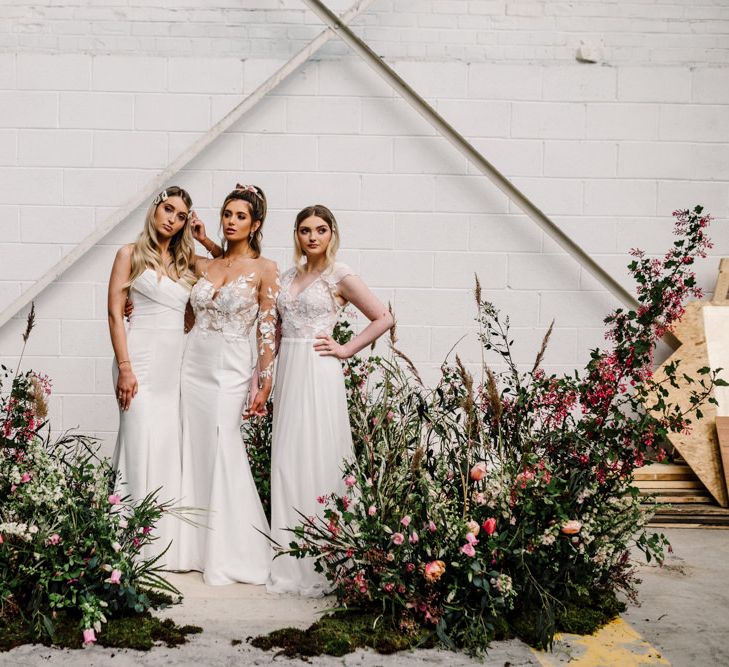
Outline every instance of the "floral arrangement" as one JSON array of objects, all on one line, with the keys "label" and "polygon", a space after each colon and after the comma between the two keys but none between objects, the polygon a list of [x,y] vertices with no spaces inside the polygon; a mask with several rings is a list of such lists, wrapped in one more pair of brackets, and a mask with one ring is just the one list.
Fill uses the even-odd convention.
[{"label": "floral arrangement", "polygon": [[[635,249],[629,268],[637,284],[638,310],[617,309],[605,319],[608,348],[593,350],[583,374],[546,375],[541,364],[552,331],[550,326],[531,368],[520,369],[512,358],[509,322],[482,295],[477,279],[475,297],[484,360],[478,380],[469,373],[457,356],[453,364],[444,364],[436,388],[425,388],[409,358],[397,348],[393,329],[391,358],[348,362],[348,388],[356,456],[344,466],[345,493],[320,497],[321,513],[292,528],[291,555],[312,560],[329,581],[343,607],[375,610],[381,621],[413,635],[429,627],[445,646],[479,652],[493,638],[517,634],[536,646],[549,646],[557,629],[589,633],[621,611],[618,590],[635,599],[637,581],[629,550],[636,545],[648,559],[662,560],[667,543],[663,535],[646,531],[651,511],[632,483],[632,473],[649,456],[659,461],[664,455],[662,444],[667,433],[687,429],[716,384],[725,384],[707,367],[691,378],[672,365],[661,382],[651,377],[656,344],[681,315],[686,298],[701,296],[690,267],[711,246],[705,232],[710,219],[700,208],[674,213],[676,241],[663,258],[649,258]],[[665,384],[686,387],[692,407],[686,411],[665,401]],[[485,359],[495,357],[503,371],[496,373]]]},{"label": "floral arrangement", "polygon": [[[53,641],[59,623],[71,620],[78,628],[78,645],[94,643],[107,619],[144,613],[153,605],[154,590],[179,594],[157,571],[157,558],[145,559],[140,554],[154,539],[154,526],[168,506],[157,501],[154,493],[137,503],[114,493],[115,474],[108,461],[97,458],[93,440],[82,435],[65,434],[52,443],[46,425],[51,382],[47,377],[32,371],[22,372],[1,366],[0,379],[0,403],[0,625],[22,623],[28,630],[28,639]],[[35,319],[32,309],[23,338],[26,343]]]}]

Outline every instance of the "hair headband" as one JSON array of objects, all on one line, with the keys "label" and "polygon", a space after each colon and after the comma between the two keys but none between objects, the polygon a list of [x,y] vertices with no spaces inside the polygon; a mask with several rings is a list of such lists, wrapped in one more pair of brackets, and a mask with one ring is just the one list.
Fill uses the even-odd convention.
[{"label": "hair headband", "polygon": [[257,197],[262,200],[262,196],[254,185],[243,185],[237,182],[234,190],[238,192],[247,192],[251,193]]}]

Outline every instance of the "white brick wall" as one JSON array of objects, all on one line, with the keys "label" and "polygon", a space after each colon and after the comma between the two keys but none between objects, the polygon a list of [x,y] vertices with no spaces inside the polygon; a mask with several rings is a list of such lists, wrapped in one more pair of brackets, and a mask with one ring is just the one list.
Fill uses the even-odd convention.
[{"label": "white brick wall", "polygon": [[[484,0],[379,0],[357,21],[357,31],[490,160],[625,286],[626,250],[637,245],[658,255],[670,244],[670,211],[701,202],[719,219],[729,218],[729,10],[724,2],[678,0],[647,2]],[[331,205],[343,230],[343,256],[398,313],[401,345],[431,379],[445,354],[465,332],[459,353],[468,364],[481,359],[473,329],[472,273],[479,272],[485,295],[511,315],[518,363],[530,364],[548,322],[557,319],[546,361],[555,372],[584,363],[589,347],[600,344],[600,321],[616,302],[362,63],[331,43],[172,180],[190,189],[197,209],[215,235],[217,205],[237,180],[259,183],[268,193],[271,213],[265,227],[266,253],[284,265],[290,261],[291,223],[298,208],[317,201]],[[298,0],[188,0],[172,3],[79,2],[61,7],[50,1],[0,3],[0,309],[15,297],[270,74],[321,27]],[[26,363],[55,376],[54,428],[81,427],[112,443],[117,423],[111,383],[111,358],[106,323],[106,282],[115,250],[137,234],[144,211],[138,210],[37,300],[38,325],[28,346]],[[719,255],[729,254],[729,238],[720,221],[714,228],[715,249],[698,271],[703,287],[711,291]],[[0,355],[7,364],[18,355],[23,321],[15,318],[0,331]],[[602,48],[604,64],[578,64],[573,57],[580,39]],[[341,11],[350,0],[338,0],[330,4]]]},{"label": "white brick wall", "polygon": [[[651,2],[624,2],[596,0],[377,0],[364,16],[355,21],[356,29],[379,53],[391,60],[441,60],[440,71],[448,70],[454,60],[469,62],[522,61],[573,61],[576,48],[584,41],[601,49],[606,62],[625,64],[728,64],[729,7],[721,0],[655,0]],[[206,71],[219,58],[288,58],[320,30],[320,21],[298,0],[191,0],[182,2],[106,0],[102,3],[79,2],[60,5],[50,0],[15,0],[0,5],[0,48],[29,55],[23,66],[24,75],[38,72],[33,53],[67,53],[71,59],[79,53],[114,54],[98,68],[112,74],[119,54],[179,57],[183,54],[200,58],[199,63],[178,76],[171,67],[168,80],[198,93],[212,82]],[[60,64],[56,88],[82,89],[90,70],[69,73]],[[333,42],[325,49],[326,57],[335,58],[347,51],[341,43]],[[438,76],[440,88],[463,85],[455,78]],[[341,12],[350,5],[350,0],[327,0],[330,7]],[[228,69],[226,86],[234,88],[241,83],[232,69]],[[56,81],[53,71],[44,70],[40,76]],[[578,90],[586,84],[577,79],[568,83]],[[117,85],[134,74],[124,72]],[[630,91],[630,81],[620,86]]]}]

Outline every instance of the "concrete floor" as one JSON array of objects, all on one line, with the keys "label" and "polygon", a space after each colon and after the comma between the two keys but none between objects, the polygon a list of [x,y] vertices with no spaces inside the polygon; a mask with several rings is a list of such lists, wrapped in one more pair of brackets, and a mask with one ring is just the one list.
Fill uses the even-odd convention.
[{"label": "concrete floor", "polygon": [[[538,654],[520,641],[494,643],[483,663],[459,654],[433,650],[405,653],[394,656],[382,656],[369,651],[359,651],[343,658],[316,658],[313,664],[358,666],[447,664],[457,666],[463,665],[510,666],[563,664],[624,667],[628,665],[669,664],[679,667],[709,667],[729,665],[729,530],[672,529],[665,530],[675,549],[662,568],[654,565],[640,566],[642,606],[629,608],[623,616],[624,622],[586,641],[570,636],[557,641],[553,654]],[[174,583],[186,593],[185,601],[166,613],[180,623],[192,623],[204,626],[204,633],[195,637],[189,644],[176,649],[156,648],[149,652],[119,651],[94,647],[79,651],[65,651],[33,646],[21,647],[0,656],[0,665],[111,665],[118,667],[133,665],[189,665],[204,666],[285,664],[304,665],[302,661],[285,659],[253,649],[245,643],[247,637],[289,625],[306,626],[327,606],[325,601],[269,596],[259,587],[240,585],[217,588],[204,587],[197,574],[171,576]],[[233,646],[231,640],[243,640],[242,644]]]}]

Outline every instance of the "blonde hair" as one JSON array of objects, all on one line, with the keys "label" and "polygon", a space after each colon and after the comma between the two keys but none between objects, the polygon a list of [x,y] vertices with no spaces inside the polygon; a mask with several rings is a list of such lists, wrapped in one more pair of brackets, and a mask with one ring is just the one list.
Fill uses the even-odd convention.
[{"label": "blonde hair", "polygon": [[[148,268],[154,269],[158,277],[167,272],[162,260],[155,225],[155,216],[158,206],[162,205],[169,197],[178,196],[183,200],[189,211],[192,207],[192,201],[190,195],[183,189],[177,186],[171,186],[162,191],[152,202],[147,211],[143,230],[133,245],[131,260],[131,271],[129,280],[124,287],[130,287],[135,279]],[[191,267],[194,263],[195,253],[194,243],[189,223],[187,220],[182,228],[172,237],[169,247],[169,251],[172,257],[172,267],[175,275],[171,276],[191,287],[196,283],[196,277]]]},{"label": "blonde hair", "polygon": [[330,228],[332,235],[326,250],[325,257],[327,267],[333,265],[336,260],[336,254],[339,248],[340,242],[340,236],[337,221],[332,211],[325,206],[320,204],[316,204],[307,207],[301,210],[296,217],[293,236],[294,240],[293,258],[297,270],[302,270],[304,265],[302,259],[305,255],[301,247],[298,237],[298,230],[301,223],[309,217],[316,216],[325,222]]},{"label": "blonde hair", "polygon": [[[234,190],[227,195],[220,209],[220,222],[221,228],[223,223],[223,216],[227,205],[232,201],[238,200],[244,201],[248,204],[252,222],[261,222],[256,231],[249,237],[249,245],[255,254],[256,259],[261,255],[262,247],[262,229],[267,213],[267,201],[264,191],[259,186],[251,185],[242,185],[238,184],[235,190]],[[223,238],[222,246],[224,252],[227,251],[227,240]]]}]

